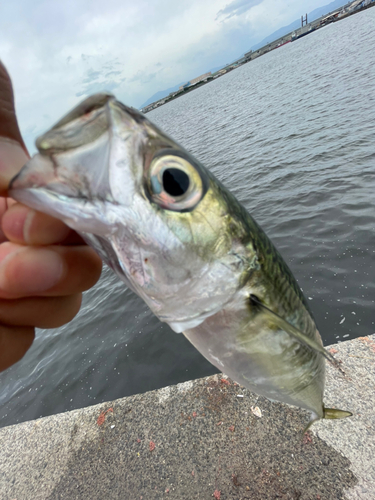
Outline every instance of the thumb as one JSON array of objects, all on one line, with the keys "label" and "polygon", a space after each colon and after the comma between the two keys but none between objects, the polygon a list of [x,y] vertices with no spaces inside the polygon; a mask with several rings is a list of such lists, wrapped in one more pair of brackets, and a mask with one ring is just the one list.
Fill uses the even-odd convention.
[{"label": "thumb", "polygon": [[0,196],[6,196],[9,183],[13,176],[16,175],[29,158],[26,147],[23,141],[18,125],[15,113],[13,91],[11,81],[6,69],[0,60]]}]

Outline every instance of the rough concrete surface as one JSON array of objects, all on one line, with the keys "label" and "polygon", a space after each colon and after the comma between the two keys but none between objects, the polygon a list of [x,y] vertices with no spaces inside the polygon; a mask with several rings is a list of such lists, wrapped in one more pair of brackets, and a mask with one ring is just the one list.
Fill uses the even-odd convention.
[{"label": "rough concrete surface", "polygon": [[336,345],[330,349],[341,362],[347,376],[342,376],[338,370],[329,368],[327,379],[326,404],[353,411],[353,418],[339,421],[323,421],[314,425],[310,433],[302,435],[309,416],[298,409],[266,400],[251,393],[224,376],[218,375],[99,405],[0,429],[0,496],[1,500],[104,499],[144,500],[161,499],[284,499],[317,500],[350,499],[375,500],[375,413],[373,403],[375,372],[375,335]]}]

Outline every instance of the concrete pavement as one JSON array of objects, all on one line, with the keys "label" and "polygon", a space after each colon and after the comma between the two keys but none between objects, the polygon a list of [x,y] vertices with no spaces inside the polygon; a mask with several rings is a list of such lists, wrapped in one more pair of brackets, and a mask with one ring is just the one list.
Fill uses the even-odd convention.
[{"label": "concrete pavement", "polygon": [[375,417],[374,404],[375,370],[375,335],[333,345],[332,352],[341,361],[346,373],[346,379],[336,369],[328,367],[325,406],[334,406],[352,411],[353,417],[339,421],[322,421],[312,427],[311,432],[303,437],[303,430],[309,417],[304,411],[256,396],[222,375],[218,375],[78,410],[0,429],[0,496],[1,500],[114,499],[134,500],[173,499],[289,499],[312,500],[351,499],[371,500],[375,499]]}]

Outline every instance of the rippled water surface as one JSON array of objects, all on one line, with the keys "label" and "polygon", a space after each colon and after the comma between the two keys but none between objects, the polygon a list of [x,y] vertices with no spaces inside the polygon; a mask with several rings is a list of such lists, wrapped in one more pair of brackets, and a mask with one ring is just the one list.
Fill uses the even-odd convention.
[{"label": "rippled water surface", "polygon": [[[231,189],[273,240],[294,273],[310,303],[325,345],[375,332],[375,146],[375,54],[373,48],[373,28],[375,24],[375,9],[370,9],[280,48],[150,113],[148,117],[188,149]],[[21,362],[0,375],[0,426],[149,390],[214,373],[215,369],[185,340],[156,319],[141,300],[130,292],[106,269],[98,285],[85,295],[83,307],[78,317],[67,326],[54,330],[39,330],[33,347]]]}]

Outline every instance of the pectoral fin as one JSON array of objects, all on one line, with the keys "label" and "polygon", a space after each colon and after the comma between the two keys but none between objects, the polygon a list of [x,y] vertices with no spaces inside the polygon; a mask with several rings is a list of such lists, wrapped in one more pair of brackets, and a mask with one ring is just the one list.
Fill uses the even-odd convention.
[{"label": "pectoral fin", "polygon": [[334,357],[328,352],[324,348],[324,347],[317,342],[306,335],[304,333],[281,317],[266,306],[254,295],[250,295],[250,301],[257,306],[261,307],[264,313],[269,314],[272,318],[275,323],[284,331],[290,335],[303,345],[324,356],[325,358],[336,366],[337,363]]},{"label": "pectoral fin", "polygon": [[[269,314],[277,325],[284,331],[290,335],[303,345],[322,355],[330,362],[342,372],[342,370],[338,363],[332,355],[324,349],[324,347],[314,340],[310,338],[297,328],[292,325],[266,306],[254,295],[250,295],[250,300],[252,304],[260,307],[264,313]],[[352,412],[331,408],[325,408],[323,405],[323,419],[340,419],[352,416]],[[307,426],[304,432],[306,432],[311,425],[316,421],[320,419],[317,415],[314,415]]]}]

